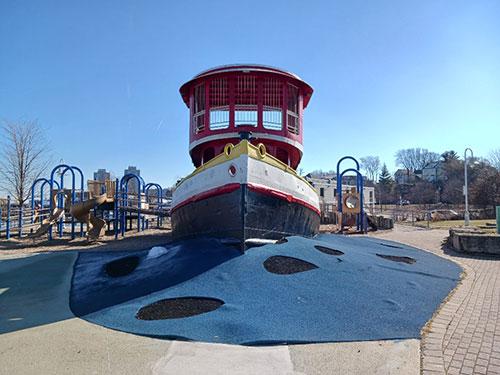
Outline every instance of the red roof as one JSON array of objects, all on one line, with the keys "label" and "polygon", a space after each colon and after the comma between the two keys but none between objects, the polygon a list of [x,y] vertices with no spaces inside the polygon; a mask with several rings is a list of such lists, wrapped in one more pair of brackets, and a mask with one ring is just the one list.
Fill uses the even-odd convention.
[{"label": "red roof", "polygon": [[239,72],[249,73],[254,72],[258,72],[276,74],[282,75],[292,80],[295,84],[299,86],[303,94],[303,108],[306,108],[313,91],[314,91],[311,86],[294,74],[279,68],[264,65],[252,64],[233,64],[231,65],[227,65],[211,68],[201,72],[192,78],[192,79],[181,86],[180,92],[185,103],[189,108],[189,91],[190,87],[195,86],[199,81],[208,76],[228,73]]}]

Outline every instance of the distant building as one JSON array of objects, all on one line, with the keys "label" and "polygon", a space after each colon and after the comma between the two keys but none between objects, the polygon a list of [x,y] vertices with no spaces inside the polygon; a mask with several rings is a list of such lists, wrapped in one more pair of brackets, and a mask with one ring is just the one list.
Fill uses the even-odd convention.
[{"label": "distant building", "polygon": [[132,174],[136,174],[136,175],[140,176],[140,170],[138,170],[136,166],[130,166],[124,171],[124,175],[132,173]]},{"label": "distant building", "polygon": [[443,166],[443,163],[440,161],[435,161],[437,162],[432,162],[422,169],[422,177],[424,180],[433,182],[436,181],[442,181],[444,178],[445,174]]},{"label": "distant building", "polygon": [[[137,180],[134,178],[128,182],[128,193],[137,193],[138,191],[138,184]],[[135,166],[129,166],[128,168],[124,170],[124,176],[128,174],[134,174],[138,176],[140,176],[140,170]]]},{"label": "distant building", "polygon": [[415,173],[410,170],[406,169],[398,169],[394,174],[394,180],[396,184],[404,184],[413,182],[417,179]]},{"label": "distant building", "polygon": [[110,172],[108,172],[104,169],[98,169],[98,171],[96,172],[94,172],[94,180],[103,182],[111,179]]}]

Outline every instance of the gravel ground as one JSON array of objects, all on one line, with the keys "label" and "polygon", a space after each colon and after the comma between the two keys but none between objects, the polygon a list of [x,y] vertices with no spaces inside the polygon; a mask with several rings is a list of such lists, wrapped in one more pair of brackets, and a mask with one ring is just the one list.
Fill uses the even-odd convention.
[{"label": "gravel ground", "polygon": [[119,237],[116,241],[114,235],[115,234],[102,236],[98,241],[90,241],[85,238],[76,238],[72,241],[68,234],[61,238],[57,237],[50,241],[45,236],[41,238],[12,238],[8,240],[4,239],[0,239],[0,255],[26,254],[46,252],[85,250],[114,251],[127,250],[136,250],[149,248],[167,243],[171,241],[171,229],[166,227],[166,228],[149,229],[140,233],[134,230],[126,233],[125,237]]}]

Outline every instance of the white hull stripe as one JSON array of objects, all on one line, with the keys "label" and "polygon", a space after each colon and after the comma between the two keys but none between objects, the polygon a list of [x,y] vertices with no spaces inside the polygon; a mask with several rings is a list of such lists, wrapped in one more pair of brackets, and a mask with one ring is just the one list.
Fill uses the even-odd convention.
[{"label": "white hull stripe", "polygon": [[[319,198],[315,190],[299,178],[281,169],[268,164],[262,161],[251,158],[244,154],[237,158],[221,163],[194,175],[185,181],[174,191],[172,205],[174,207],[191,198],[229,184],[245,184],[265,187],[305,203],[319,210]],[[237,172],[233,175],[228,172],[232,165]]]}]

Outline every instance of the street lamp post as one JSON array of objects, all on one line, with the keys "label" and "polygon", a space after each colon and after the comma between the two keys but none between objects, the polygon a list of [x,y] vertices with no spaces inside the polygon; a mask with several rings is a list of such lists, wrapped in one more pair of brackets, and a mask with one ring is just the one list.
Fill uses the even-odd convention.
[{"label": "street lamp post", "polygon": [[465,220],[465,226],[469,226],[470,222],[470,217],[468,207],[468,194],[467,163],[467,150],[469,150],[471,155],[471,158],[473,158],[473,152],[470,148],[466,148],[464,152],[464,177],[465,183],[464,187],[465,203],[465,216],[464,214]]}]

